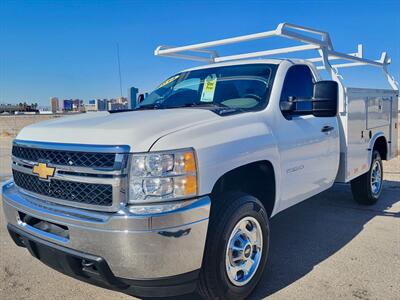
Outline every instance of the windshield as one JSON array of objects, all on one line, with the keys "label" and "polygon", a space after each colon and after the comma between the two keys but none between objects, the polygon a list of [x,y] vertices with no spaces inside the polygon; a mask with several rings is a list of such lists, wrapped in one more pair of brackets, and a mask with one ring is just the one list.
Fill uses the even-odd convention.
[{"label": "windshield", "polygon": [[149,107],[154,108],[173,108],[197,106],[214,107],[221,107],[235,109],[251,110],[265,107],[268,100],[273,74],[277,66],[268,64],[253,64],[251,65],[240,65],[202,69],[180,73],[169,78],[162,83],[139,105],[138,109]]}]

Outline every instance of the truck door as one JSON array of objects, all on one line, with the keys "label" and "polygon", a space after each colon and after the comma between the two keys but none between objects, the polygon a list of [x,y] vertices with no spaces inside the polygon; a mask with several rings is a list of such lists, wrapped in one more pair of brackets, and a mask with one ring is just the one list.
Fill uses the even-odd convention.
[{"label": "truck door", "polygon": [[[280,152],[282,177],[281,187],[281,210],[297,203],[330,187],[333,183],[337,173],[339,161],[339,147],[338,124],[336,117],[315,117],[311,113],[304,113],[285,116],[280,112],[278,119],[275,130]],[[310,69],[307,65],[294,65],[288,69],[283,85],[281,93],[281,101],[287,101],[288,97],[293,97],[307,99],[311,99],[313,95],[313,89],[314,77]]]}]

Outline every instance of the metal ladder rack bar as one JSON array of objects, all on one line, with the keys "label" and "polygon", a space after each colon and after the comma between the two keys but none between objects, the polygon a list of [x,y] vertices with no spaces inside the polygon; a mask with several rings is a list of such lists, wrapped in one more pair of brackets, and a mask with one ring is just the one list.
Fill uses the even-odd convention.
[{"label": "metal ladder rack bar", "polygon": [[[333,79],[339,82],[342,90],[343,86],[341,78],[337,71],[338,68],[354,67],[368,65],[383,68],[384,73],[389,83],[394,90],[398,90],[398,84],[392,76],[388,72],[387,67],[391,60],[384,51],[379,60],[364,59],[362,51],[362,45],[358,45],[357,52],[348,54],[335,51],[328,33],[320,30],[287,23],[280,23],[275,30],[268,31],[223,39],[178,47],[164,46],[157,47],[154,53],[157,56],[162,56],[212,63],[260,57],[266,57],[281,54],[291,53],[310,50],[318,50],[320,57],[315,58],[305,59],[313,63],[322,62],[323,66],[316,66],[317,70],[326,69]],[[219,56],[218,52],[209,48],[267,38],[280,37],[297,41],[303,43],[303,45],[271,49],[260,51],[224,56]],[[344,63],[331,65],[330,60],[340,60],[351,61],[348,63]],[[193,54],[187,54],[183,52],[192,52]],[[309,35],[311,34],[315,35],[315,37]]]},{"label": "metal ladder rack bar", "polygon": [[[348,54],[348,55],[360,57],[362,58],[363,56],[363,46],[362,44],[358,44],[357,47],[357,52],[351,53]],[[323,62],[323,58],[321,56],[319,57],[312,58],[307,60],[314,63],[317,62]],[[331,60],[338,60],[342,59],[342,58],[331,55],[330,54],[328,58],[331,62]]]},{"label": "metal ladder rack bar", "polygon": [[170,47],[166,49],[162,46],[158,47],[155,51],[155,55],[162,56],[166,56],[169,54],[186,51],[195,51],[197,50],[215,46],[219,46],[253,40],[270,37],[275,35],[277,31],[273,30],[274,31],[270,31],[252,34],[241,36],[223,39],[215,41],[207,42],[196,44],[178,47]]},{"label": "metal ladder rack bar", "polygon": [[256,52],[250,52],[252,53],[234,55],[221,57],[217,57],[213,60],[216,62],[231,61],[229,60],[243,59],[257,57],[268,56],[278,54],[288,53],[295,52],[320,49],[318,48],[321,46],[310,44],[308,45],[303,45],[290,47],[268,50]]}]

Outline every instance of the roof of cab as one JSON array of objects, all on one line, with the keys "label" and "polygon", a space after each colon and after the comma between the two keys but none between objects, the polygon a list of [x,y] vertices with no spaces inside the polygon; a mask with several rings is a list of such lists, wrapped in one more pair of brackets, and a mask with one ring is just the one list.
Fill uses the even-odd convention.
[{"label": "roof of cab", "polygon": [[208,64],[191,68],[183,70],[182,72],[192,71],[196,70],[212,68],[216,67],[231,66],[237,65],[254,64],[279,64],[283,61],[289,61],[293,63],[300,63],[305,64],[312,65],[312,63],[306,60],[302,59],[249,59],[247,60],[239,60],[231,61],[216,63]]},{"label": "roof of cab", "polygon": [[182,71],[183,72],[210,68],[226,66],[240,65],[249,64],[278,64],[283,60],[279,59],[254,59],[250,60],[240,60],[223,62],[217,63],[213,63],[199,66],[187,69]]}]

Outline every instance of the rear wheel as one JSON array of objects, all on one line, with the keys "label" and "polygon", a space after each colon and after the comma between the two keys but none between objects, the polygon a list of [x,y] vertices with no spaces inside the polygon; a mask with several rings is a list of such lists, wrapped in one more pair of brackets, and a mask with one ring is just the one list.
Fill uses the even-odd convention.
[{"label": "rear wheel", "polygon": [[353,197],[358,203],[365,205],[371,205],[376,203],[381,195],[383,182],[383,167],[381,157],[378,151],[374,150],[373,152],[372,161],[370,168],[368,172],[356,178],[351,181],[351,186]]},{"label": "rear wheel", "polygon": [[267,257],[269,242],[269,232],[268,217],[264,207],[258,199],[252,196],[241,193],[231,193],[214,200],[218,202],[217,207],[213,207],[213,211],[210,222],[205,254],[199,284],[199,294],[205,299],[245,299],[253,290],[260,279],[263,272]]}]

